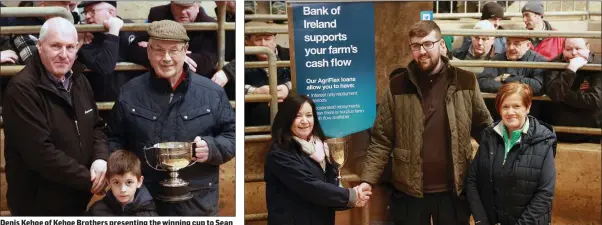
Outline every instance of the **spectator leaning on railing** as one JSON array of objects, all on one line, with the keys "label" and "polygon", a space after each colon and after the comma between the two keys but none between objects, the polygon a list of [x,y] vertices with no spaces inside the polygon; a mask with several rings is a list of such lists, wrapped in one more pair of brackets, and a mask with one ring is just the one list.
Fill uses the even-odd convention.
[{"label": "spectator leaning on railing", "polygon": [[[543,3],[539,1],[533,1],[527,3],[521,10],[523,16],[523,20],[528,30],[543,31],[550,31],[557,30],[551,27],[549,22],[543,19],[544,15],[544,10]],[[550,60],[562,53],[563,49],[563,43],[565,38],[555,37],[533,37],[535,38],[530,38],[532,45],[531,49],[537,52],[543,56],[548,60]]]},{"label": "spectator leaning on railing", "polygon": [[[496,2],[488,2],[483,6],[482,11],[481,20],[486,20],[492,23],[495,29],[500,30],[504,29],[500,24],[501,19],[504,17],[504,8]],[[474,37],[465,36],[463,40],[462,46],[454,51],[454,56],[460,59],[464,58],[459,55],[467,50],[470,47]],[[504,52],[506,48],[506,37],[496,37],[493,42],[494,48],[494,54],[498,54]],[[475,29],[477,29],[476,26],[475,24]]]},{"label": "spectator leaning on railing", "polygon": [[[490,60],[493,55],[495,55],[495,47],[494,43],[497,39],[495,37],[485,36],[471,36],[470,46],[467,48],[461,49],[463,48],[458,49],[454,52],[454,56],[459,59],[464,60]],[[486,20],[481,20],[475,24],[473,30],[495,30],[494,25],[490,21]]]},{"label": "spectator leaning on railing", "polygon": [[[580,69],[587,64],[601,64],[601,58],[589,51],[589,46],[586,40],[582,38],[569,38],[565,40],[563,53],[551,61],[556,62],[570,63],[565,70],[552,70],[545,76],[545,86],[546,94],[555,102],[545,105],[551,110],[545,110],[552,113],[546,114],[544,119],[553,125],[564,126],[591,127],[598,127],[595,117],[596,113],[600,113],[600,109],[602,90],[602,71],[586,71]],[[583,135],[571,135],[559,134],[559,139],[566,141],[583,141],[598,140],[600,137],[587,137]]]},{"label": "spectator leaning on railing", "polygon": [[[498,68],[492,67],[490,68],[485,68],[478,78],[481,91],[489,93],[497,93],[498,90],[504,83],[513,82],[527,83],[533,90],[534,96],[540,96],[544,94],[543,89],[543,79],[544,69],[518,68]],[[506,61],[529,62],[546,62],[547,60],[542,56],[536,52],[530,49],[531,44],[528,38],[522,37],[508,37],[506,45],[507,47],[505,54],[496,54],[492,59],[494,61]]]},{"label": "spectator leaning on railing", "polygon": [[[245,81],[245,87],[244,91],[245,95],[252,94],[270,94],[269,85],[269,77],[267,68],[247,68],[244,73]],[[275,53],[278,60],[290,60],[289,49],[276,44],[276,33],[263,33],[261,34],[250,34],[245,36],[245,46],[262,46],[267,47]],[[245,103],[245,126],[270,125],[270,109],[267,103]],[[278,101],[281,102],[287,97],[291,87],[291,73],[289,68],[278,67],[277,70],[277,85]],[[265,54],[259,54],[255,55],[245,55],[245,62],[260,61],[267,61],[269,57]],[[245,27],[264,26],[269,23],[252,21],[245,24]]]},{"label": "spectator leaning on railing", "polygon": [[141,71],[115,71],[116,62],[129,62],[133,56],[129,53],[132,46],[138,46],[133,43],[136,37],[135,32],[120,31],[124,23],[134,23],[130,20],[123,20],[116,15],[117,11],[117,1],[87,1],[81,3],[79,6],[84,8],[83,15],[87,24],[98,24],[103,25],[109,32],[98,32],[81,34],[80,41],[83,45],[78,54],[78,60],[87,66],[92,72],[85,73],[94,91],[96,101],[115,101],[122,85],[132,78],[141,74]]}]

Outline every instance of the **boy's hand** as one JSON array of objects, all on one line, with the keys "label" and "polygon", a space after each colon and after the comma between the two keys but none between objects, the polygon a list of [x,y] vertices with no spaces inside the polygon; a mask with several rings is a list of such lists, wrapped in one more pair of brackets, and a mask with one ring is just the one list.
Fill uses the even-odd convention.
[{"label": "boy's hand", "polygon": [[90,169],[91,181],[93,182],[92,187],[90,191],[94,194],[100,192],[104,187],[106,183],[105,178],[105,176],[107,168],[107,163],[105,160],[99,159],[93,162]]},{"label": "boy's hand", "polygon": [[193,157],[193,160],[200,163],[206,162],[208,160],[209,152],[208,146],[206,142],[205,141],[201,139],[202,138],[198,136],[196,137],[195,137],[194,141],[196,145],[195,152],[196,153]]}]

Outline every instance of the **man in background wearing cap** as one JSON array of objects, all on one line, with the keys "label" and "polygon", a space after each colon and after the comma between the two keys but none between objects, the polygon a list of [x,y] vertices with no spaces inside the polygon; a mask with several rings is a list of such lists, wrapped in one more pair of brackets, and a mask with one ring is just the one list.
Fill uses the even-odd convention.
[{"label": "man in background wearing cap", "polygon": [[[481,11],[482,13],[481,20],[487,20],[494,25],[495,30],[501,30],[505,29],[500,25],[500,22],[504,16],[504,8],[499,4],[495,2],[487,2],[483,7]],[[468,51],[471,46],[474,37],[465,36],[463,40],[462,46],[454,51],[454,56],[460,59],[464,59],[461,56],[463,53]],[[499,54],[505,52],[506,48],[506,37],[496,37],[493,42],[494,50],[493,54]],[[476,24],[474,30],[477,27]],[[487,28],[483,30],[488,30]]]},{"label": "man in background wearing cap", "polygon": [[[495,53],[495,47],[494,45],[495,37],[485,36],[471,36],[470,39],[471,39],[469,48],[464,50],[462,49],[457,49],[454,54],[455,57],[462,60],[490,60]],[[486,20],[481,20],[475,24],[474,29],[477,30],[495,30],[494,25],[490,21]]]},{"label": "man in background wearing cap", "polygon": [[[125,21],[117,16],[116,1],[85,1],[78,6],[83,7],[83,15],[87,24],[98,24],[103,25],[108,32],[96,32],[92,34],[91,40],[87,40],[78,53],[78,60],[87,66],[92,72],[85,73],[94,91],[95,100],[100,102],[113,101],[117,100],[117,96],[122,85],[132,78],[143,73],[139,71],[115,71],[116,62],[125,62],[136,56],[131,55],[129,49],[131,49],[136,36],[134,32],[119,32],[125,22],[134,23],[130,20]],[[136,57],[144,57],[139,55]]]},{"label": "man in background wearing cap", "polygon": [[[109,150],[124,149],[135,152],[139,157],[144,157],[144,148],[157,143],[179,141],[196,143],[196,153],[193,158],[197,163],[180,171],[180,178],[190,182],[189,187],[194,197],[186,201],[175,203],[156,202],[159,215],[166,216],[216,216],[218,212],[218,196],[219,166],[227,162],[235,156],[235,114],[223,88],[212,81],[193,72],[185,62],[189,39],[183,26],[179,23],[170,20],[154,21],[148,28],[149,40],[147,50],[148,58],[152,67],[150,71],[129,81],[123,87],[118,100],[112,110],[108,124]],[[156,171],[145,163],[143,167],[144,183],[155,200],[160,189],[159,182],[167,176],[164,172]]]},{"label": "man in background wearing cap", "polygon": [[[557,30],[551,27],[550,22],[543,20],[544,14],[544,7],[541,1],[530,1],[523,7],[521,11],[523,16],[523,20],[528,30],[543,31],[548,31]],[[550,60],[561,54],[563,50],[565,38],[555,37],[550,37],[546,38],[540,37],[533,37],[535,38],[530,38],[532,45],[531,49],[537,52],[543,56],[548,60]]]},{"label": "man in background wearing cap", "polygon": [[[215,71],[217,63],[217,35],[216,31],[188,31],[187,34],[191,39],[189,43],[189,52],[185,58],[185,62],[193,72],[211,78]],[[172,1],[170,4],[158,6],[151,8],[147,20],[150,23],[161,20],[171,20],[183,24],[195,22],[216,22],[216,20],[208,16],[200,6],[200,2],[190,1]],[[148,36],[143,36],[136,39],[141,47],[145,48],[148,40]],[[148,60],[141,56],[136,63],[149,66]],[[143,54],[147,50],[138,48],[135,54]]]},{"label": "man in background wearing cap", "polygon": [[[246,68],[244,75],[245,88],[244,91],[245,95],[252,94],[270,94],[269,86],[268,69],[264,68]],[[276,45],[276,33],[264,33],[260,34],[250,34],[245,36],[245,46],[262,46],[270,49],[276,54],[277,60],[290,60],[289,49]],[[245,103],[245,126],[257,126],[270,124],[270,111],[268,103]],[[291,81],[291,73],[289,68],[278,67],[277,70],[277,85],[278,101],[282,102],[288,95],[292,86]],[[249,62],[256,61],[267,61],[269,57],[265,54],[259,54],[255,55],[245,55],[245,61]],[[245,28],[256,26],[264,26],[269,23],[257,21],[252,21],[245,24]]]},{"label": "man in background wearing cap", "polygon": [[[540,96],[544,94],[543,82],[545,70],[532,68],[498,68],[493,67],[489,68],[485,68],[481,74],[477,75],[479,86],[482,92],[491,93],[497,93],[500,87],[505,83],[516,82],[528,84],[532,89],[534,96]],[[549,60],[529,48],[532,46],[528,38],[524,37],[508,37],[506,45],[507,48],[505,53],[496,55],[490,60],[495,61],[511,61],[534,62],[545,62]],[[497,112],[494,102],[488,98],[485,102],[490,112]],[[530,115],[538,117],[539,107],[535,101],[531,108]],[[500,118],[498,113],[491,113],[495,122]]]}]

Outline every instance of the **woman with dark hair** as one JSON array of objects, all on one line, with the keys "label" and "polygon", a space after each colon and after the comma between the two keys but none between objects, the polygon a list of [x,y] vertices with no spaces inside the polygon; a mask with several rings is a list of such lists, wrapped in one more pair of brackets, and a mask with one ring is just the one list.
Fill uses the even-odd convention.
[{"label": "woman with dark hair", "polygon": [[371,192],[359,190],[359,188],[343,188],[338,186],[337,173],[337,166],[329,152],[328,145],[323,141],[326,139],[317,117],[315,105],[311,99],[304,95],[290,94],[279,106],[279,110],[275,117],[272,127],[272,143],[270,151],[266,155],[265,169],[266,195],[269,225],[335,225],[335,210],[364,206]]},{"label": "woman with dark hair", "polygon": [[466,189],[471,210],[476,224],[482,225],[491,224],[511,225],[520,224],[549,224],[551,220],[552,206],[556,177],[554,161],[556,146],[556,135],[552,127],[528,115],[531,106],[532,90],[527,84],[513,83],[506,83],[500,88],[495,100],[497,110],[501,117],[500,121],[483,131],[482,137],[478,150],[469,170]]}]

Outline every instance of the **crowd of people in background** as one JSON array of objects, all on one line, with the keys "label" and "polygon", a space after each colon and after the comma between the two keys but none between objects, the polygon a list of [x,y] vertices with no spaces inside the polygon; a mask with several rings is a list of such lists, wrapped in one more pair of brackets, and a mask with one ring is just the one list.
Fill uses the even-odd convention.
[{"label": "crowd of people in background", "polygon": [[[528,62],[564,62],[569,64],[564,70],[528,68],[517,68],[477,67],[463,68],[474,73],[477,78],[480,89],[486,93],[497,93],[500,87],[507,83],[518,82],[530,85],[535,96],[549,96],[553,101],[535,101],[531,111],[532,115],[552,124],[562,126],[599,127],[602,114],[600,96],[602,92],[602,71],[587,71],[580,69],[588,63],[600,64],[600,57],[589,50],[588,40],[581,38],[537,37],[507,37],[473,36],[463,38],[460,46],[454,50],[444,35],[445,44],[441,46],[441,54],[452,60],[478,60]],[[545,14],[543,2],[533,1],[524,5],[521,10],[525,29],[549,31],[555,30],[551,24],[544,19]],[[503,30],[504,6],[492,1],[482,5],[481,20],[474,25],[474,30]],[[245,69],[245,94],[269,94],[268,78],[266,69]],[[264,46],[272,49],[280,60],[289,60],[288,49],[276,44],[276,33],[266,33],[264,34],[249,34],[245,36],[245,46]],[[267,103],[246,103],[245,126],[269,125],[269,108]],[[278,80],[278,100],[285,98],[290,89],[291,76],[288,68],[279,67],[277,72]],[[561,141],[598,142],[597,136],[569,135],[558,135]],[[246,61],[267,61],[266,56],[246,56]],[[495,105],[492,99],[485,99],[486,105],[490,112],[495,112]],[[244,26],[249,27],[267,25],[267,22],[251,21]],[[500,120],[498,114],[492,113],[494,120]],[[539,113],[545,110],[549,113]],[[254,13],[252,9],[247,13]],[[248,3],[251,9],[252,4]]]}]

